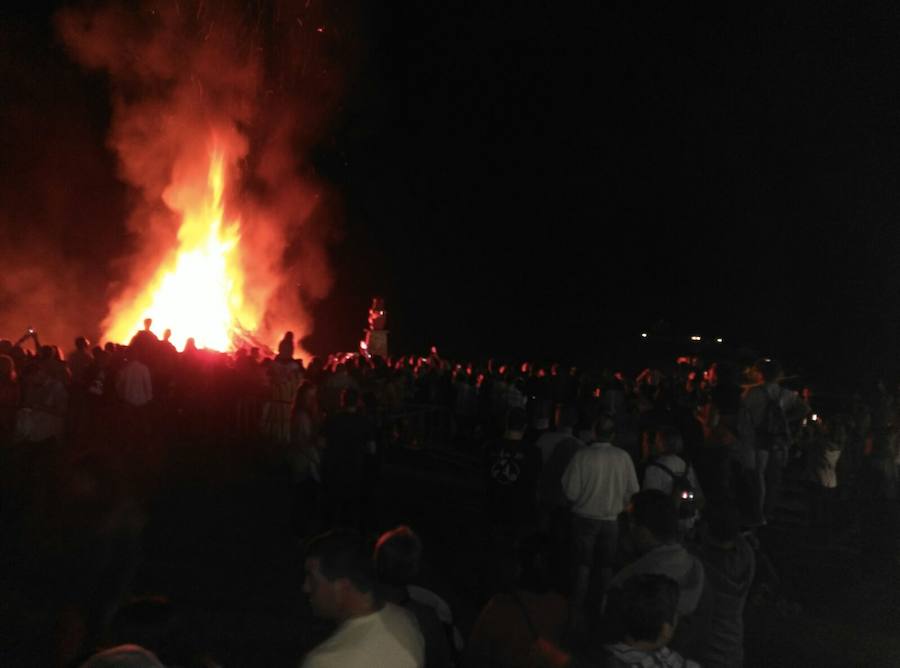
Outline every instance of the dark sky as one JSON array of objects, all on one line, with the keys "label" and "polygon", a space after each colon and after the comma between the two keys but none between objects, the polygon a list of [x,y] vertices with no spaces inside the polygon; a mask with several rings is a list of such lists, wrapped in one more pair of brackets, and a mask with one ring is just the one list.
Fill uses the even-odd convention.
[{"label": "dark sky", "polygon": [[[332,250],[337,280],[332,296],[319,306],[313,349],[344,348],[357,339],[371,294],[386,295],[395,346],[414,352],[434,343],[453,354],[582,358],[620,347],[662,320],[678,335],[724,336],[730,343],[748,343],[818,374],[851,372],[858,366],[894,373],[900,294],[897,260],[900,256],[900,19],[889,5],[779,3],[776,8],[694,10],[681,3],[497,3],[402,2],[353,4],[361,49],[349,72],[344,103],[316,154],[320,173],[333,184],[343,209],[345,240]],[[54,95],[78,105],[72,121],[54,120],[57,133],[79,137],[70,151],[95,165],[87,189],[108,195],[111,210],[126,208],[104,145],[105,99],[84,94],[81,86],[102,91],[102,81],[83,75],[54,42],[46,8],[28,19],[5,17],[4,77],[25,70],[54,82]],[[27,187],[34,163],[24,158],[17,132],[6,123],[1,134],[13,159],[2,166],[4,203]],[[3,119],[18,118],[9,108],[33,108],[39,123],[48,100],[34,99],[39,87],[8,81]],[[115,244],[98,243],[77,251],[95,253],[100,268]]]}]

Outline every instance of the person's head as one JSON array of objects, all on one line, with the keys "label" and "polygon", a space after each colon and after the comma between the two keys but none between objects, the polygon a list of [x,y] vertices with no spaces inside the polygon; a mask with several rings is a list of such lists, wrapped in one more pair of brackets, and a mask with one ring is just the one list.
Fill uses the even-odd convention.
[{"label": "person's head", "polygon": [[677,608],[679,596],[679,587],[676,581],[666,575],[658,574],[639,574],[629,577],[620,589],[610,596],[610,611],[621,624],[623,633],[622,640],[631,645],[642,643],[656,649],[666,646],[671,640],[677,623]]},{"label": "person's head", "polygon": [[663,426],[657,430],[655,438],[656,440],[655,444],[657,453],[661,455],[680,455],[683,451],[684,447],[682,435],[678,429],[672,426]]},{"label": "person's head", "polygon": [[616,431],[616,426],[614,421],[608,414],[601,414],[594,419],[592,426],[592,430],[594,437],[597,442],[609,443],[613,442]]},{"label": "person's head", "polygon": [[308,596],[313,613],[320,618],[339,621],[349,618],[362,602],[371,602],[374,597],[375,574],[371,548],[357,532],[348,530],[332,530],[313,539],[307,547],[304,566],[305,576],[303,590]]},{"label": "person's head", "polygon": [[152,324],[152,318],[147,318],[143,320],[144,330],[146,331],[150,331]]},{"label": "person's head", "polygon": [[179,654],[176,636],[178,615],[174,605],[167,597],[159,595],[148,595],[131,599],[120,606],[110,624],[109,633],[110,642],[116,645],[123,643],[134,643],[151,651],[163,661],[170,662]]},{"label": "person's head", "polygon": [[79,668],[165,668],[154,654],[138,645],[129,644],[114,647],[97,653],[81,664]]},{"label": "person's head", "polygon": [[278,345],[278,356],[284,359],[292,359],[294,352],[294,344],[292,332],[288,332]]},{"label": "person's head", "polygon": [[574,405],[568,404],[560,404],[556,406],[555,417],[555,422],[557,429],[573,429],[576,425],[578,421],[578,410]]},{"label": "person's head", "polygon": [[758,361],[755,366],[764,383],[771,383],[780,381],[783,376],[781,365],[776,360],[768,358],[765,358]]},{"label": "person's head", "polygon": [[172,335],[172,330],[168,328],[164,330],[163,336],[163,340],[167,342],[169,341]]},{"label": "person's head", "polygon": [[508,410],[506,418],[506,436],[513,438],[517,437],[521,438],[527,427],[527,412],[522,408],[518,407],[514,407]]},{"label": "person's head", "polygon": [[643,553],[661,544],[672,543],[677,539],[678,523],[678,515],[674,500],[670,495],[655,489],[648,489],[637,493],[632,498],[629,515],[632,540],[638,552]]},{"label": "person's head", "polygon": [[376,542],[374,555],[376,574],[379,582],[389,586],[398,587],[407,585],[419,573],[422,551],[422,543],[416,533],[408,526],[402,525],[382,534]]},{"label": "person's head", "polygon": [[89,345],[89,341],[83,336],[79,336],[74,341],[76,349],[80,351],[84,351],[88,349]]}]

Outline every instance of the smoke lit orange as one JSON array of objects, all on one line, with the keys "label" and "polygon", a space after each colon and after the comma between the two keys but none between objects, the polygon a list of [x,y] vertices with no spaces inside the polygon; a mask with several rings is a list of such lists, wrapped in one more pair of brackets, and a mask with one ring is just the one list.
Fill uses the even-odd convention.
[{"label": "smoke lit orange", "polygon": [[172,343],[181,350],[189,337],[193,337],[198,346],[224,351],[233,348],[236,333],[255,330],[259,317],[257,310],[244,300],[244,280],[239,251],[239,222],[223,223],[224,209],[222,199],[225,181],[224,164],[222,153],[212,152],[206,187],[197,188],[198,201],[186,203],[178,235],[178,248],[130,305],[111,315],[112,324],[106,334],[108,340],[127,342],[143,325],[144,318],[153,318],[153,330],[158,336],[167,328],[172,330]]}]

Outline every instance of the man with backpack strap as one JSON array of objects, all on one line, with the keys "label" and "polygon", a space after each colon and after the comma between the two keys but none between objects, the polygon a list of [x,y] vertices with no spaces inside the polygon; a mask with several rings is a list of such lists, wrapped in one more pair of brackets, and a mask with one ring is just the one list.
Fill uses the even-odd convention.
[{"label": "man with backpack strap", "polygon": [[692,529],[696,521],[703,496],[698,480],[692,467],[682,458],[683,440],[679,431],[675,427],[663,426],[656,433],[655,447],[656,455],[645,467],[642,490],[655,489],[672,496],[678,512],[680,533],[683,535]]}]

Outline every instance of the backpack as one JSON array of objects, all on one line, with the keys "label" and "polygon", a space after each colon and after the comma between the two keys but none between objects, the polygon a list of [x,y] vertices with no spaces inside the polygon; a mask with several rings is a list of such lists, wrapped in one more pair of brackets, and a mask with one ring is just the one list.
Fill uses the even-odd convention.
[{"label": "backpack", "polygon": [[686,463],[684,472],[679,474],[673,471],[662,463],[657,461],[653,461],[648,465],[660,468],[672,478],[672,495],[678,514],[679,519],[683,520],[687,520],[695,518],[698,510],[695,491],[690,481],[688,474],[690,470],[690,466]]},{"label": "backpack", "polygon": [[787,451],[791,442],[786,416],[778,400],[772,398],[766,393],[767,402],[760,422],[755,431],[755,439],[757,448],[768,451]]}]

